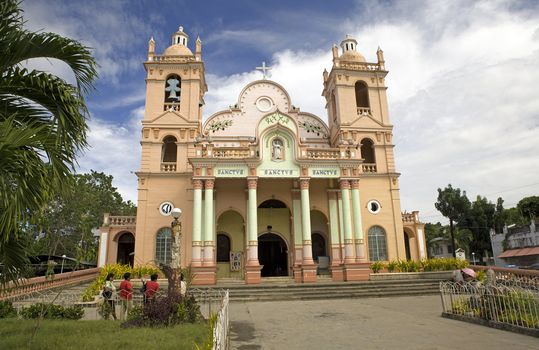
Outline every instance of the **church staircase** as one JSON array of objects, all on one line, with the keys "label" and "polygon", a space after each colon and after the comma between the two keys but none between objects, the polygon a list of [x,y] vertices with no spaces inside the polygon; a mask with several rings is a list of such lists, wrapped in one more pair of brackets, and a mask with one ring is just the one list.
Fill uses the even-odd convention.
[{"label": "church staircase", "polygon": [[425,295],[439,294],[439,280],[396,280],[349,282],[334,282],[328,277],[319,276],[317,283],[309,284],[295,283],[293,279],[286,277],[276,277],[264,278],[260,285],[246,285],[243,280],[219,279],[217,286],[194,286],[191,292],[195,294],[211,289],[228,289],[231,301],[238,302],[261,301],[308,300],[359,298]]}]

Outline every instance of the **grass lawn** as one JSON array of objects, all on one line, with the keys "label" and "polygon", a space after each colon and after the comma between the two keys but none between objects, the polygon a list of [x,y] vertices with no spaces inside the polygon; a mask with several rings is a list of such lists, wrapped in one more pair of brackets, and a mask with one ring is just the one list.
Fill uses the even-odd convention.
[{"label": "grass lawn", "polygon": [[167,328],[139,328],[121,329],[119,322],[102,320],[98,321],[46,320],[40,321],[34,337],[32,335],[38,323],[36,320],[4,319],[0,321],[0,349],[74,349],[78,350],[87,349],[187,349],[194,349],[194,343],[201,345],[206,340],[208,333],[208,326],[204,324],[188,324]]}]

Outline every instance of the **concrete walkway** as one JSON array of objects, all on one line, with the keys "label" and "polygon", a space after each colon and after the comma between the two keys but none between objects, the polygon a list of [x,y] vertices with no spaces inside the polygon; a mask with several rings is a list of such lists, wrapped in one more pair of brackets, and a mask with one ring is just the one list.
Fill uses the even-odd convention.
[{"label": "concrete walkway", "polygon": [[232,349],[243,350],[268,349],[307,349],[311,350],[324,349],[487,349],[539,349],[539,339],[532,337],[449,319],[441,318],[441,304],[439,296],[423,296],[421,297],[407,297],[298,301],[264,302],[234,302],[230,304],[231,334]]}]

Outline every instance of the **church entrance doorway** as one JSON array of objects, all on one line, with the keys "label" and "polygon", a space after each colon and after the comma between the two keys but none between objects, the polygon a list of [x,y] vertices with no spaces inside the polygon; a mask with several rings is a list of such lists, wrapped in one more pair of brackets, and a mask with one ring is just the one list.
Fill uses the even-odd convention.
[{"label": "church entrance doorway", "polygon": [[278,235],[273,233],[268,232],[261,235],[258,240],[258,256],[260,265],[264,265],[261,271],[261,277],[282,276],[288,276],[288,251],[286,242]]},{"label": "church entrance doorway", "polygon": [[125,232],[120,236],[118,240],[117,263],[124,264],[128,264],[134,267],[134,257],[135,239],[133,234],[129,232]]}]

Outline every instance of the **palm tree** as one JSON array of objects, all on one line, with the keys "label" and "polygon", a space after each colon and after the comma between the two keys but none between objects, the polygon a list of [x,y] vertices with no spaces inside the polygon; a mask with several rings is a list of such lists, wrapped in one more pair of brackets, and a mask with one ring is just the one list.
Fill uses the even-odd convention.
[{"label": "palm tree", "polygon": [[[43,206],[56,186],[71,176],[74,170],[77,153],[86,147],[87,116],[84,95],[93,89],[93,82],[97,76],[96,63],[89,50],[78,42],[52,33],[38,33],[25,30],[19,1],[11,0],[0,1],[0,261],[4,268],[0,275],[2,282],[15,279],[26,262],[25,245],[19,233],[26,227],[29,217]],[[61,78],[46,72],[24,68],[23,63],[33,58],[49,58],[61,60],[70,67],[77,83],[73,86]]]}]

